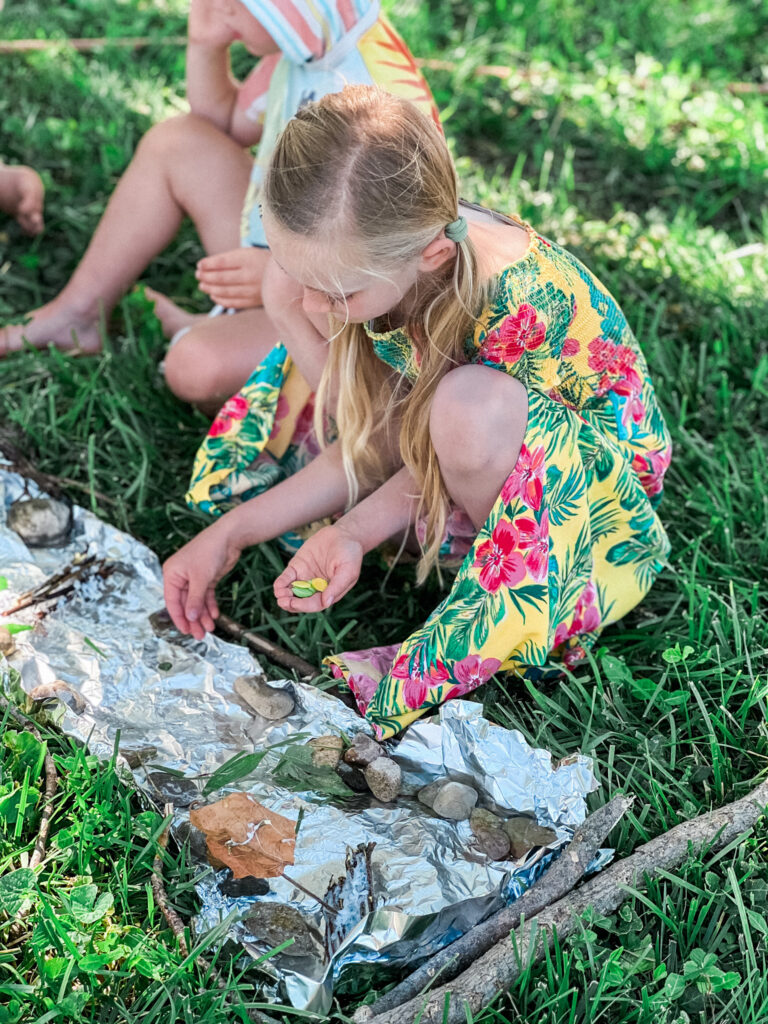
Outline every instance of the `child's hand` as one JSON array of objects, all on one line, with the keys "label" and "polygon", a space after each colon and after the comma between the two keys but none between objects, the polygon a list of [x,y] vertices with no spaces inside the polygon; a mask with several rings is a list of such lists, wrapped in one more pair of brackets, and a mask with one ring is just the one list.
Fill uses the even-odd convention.
[{"label": "child's hand", "polygon": [[[347,593],[359,579],[363,555],[363,545],[337,525],[322,528],[307,540],[274,583],[274,592],[278,605],[285,611],[317,612],[324,610]],[[328,588],[305,598],[294,597],[291,584],[297,580],[310,580],[318,577],[328,580]]]},{"label": "child's hand", "polygon": [[262,280],[265,267],[269,257],[264,249],[244,247],[202,258],[197,264],[196,275],[200,289],[209,295],[213,301],[224,306],[239,309],[262,305]]},{"label": "child's hand", "polygon": [[234,41],[236,37],[235,31],[227,24],[227,20],[217,8],[217,4],[210,0],[191,0],[188,21],[188,38],[190,43],[220,48],[229,47]]},{"label": "child's hand", "polygon": [[202,639],[206,632],[213,631],[219,611],[215,596],[215,587],[218,581],[235,566],[241,552],[239,548],[231,542],[226,532],[217,523],[206,529],[167,560],[163,567],[165,600],[168,611],[175,625],[181,632],[191,634],[197,639]]}]

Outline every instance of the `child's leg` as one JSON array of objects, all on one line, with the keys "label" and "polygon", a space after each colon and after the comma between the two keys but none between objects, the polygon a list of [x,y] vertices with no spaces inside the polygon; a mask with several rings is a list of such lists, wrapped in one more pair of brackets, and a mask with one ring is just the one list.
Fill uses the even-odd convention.
[{"label": "child's leg", "polygon": [[154,302],[154,313],[160,322],[164,336],[170,339],[181,329],[193,326],[198,323],[202,323],[209,319],[209,315],[205,313],[194,313],[184,309],[166,295],[149,287],[145,287],[145,294],[148,299]]},{"label": "child's leg", "polygon": [[278,334],[262,308],[251,308],[233,315],[208,318],[192,327],[170,350],[165,361],[165,375],[168,386],[182,400],[193,403],[209,414],[214,415],[224,402],[244,385],[252,372],[278,340]]},{"label": "child's leg", "polygon": [[31,314],[32,322],[0,331],[0,354],[22,347],[22,338],[41,347],[51,343],[66,349],[74,346],[73,331],[82,350],[96,351],[100,345],[98,326],[100,315],[108,313],[154,257],[172,241],[185,215],[192,217],[207,253],[234,249],[239,243],[239,218],[253,163],[246,151],[208,121],[190,114],[155,125],[143,138],[132,161],[113,194],[81,262],[61,293],[52,301]]},{"label": "child's leg", "polygon": [[514,468],[524,440],[528,417],[527,389],[515,378],[487,366],[469,365],[451,370],[438,385],[430,413],[430,433],[446,488],[452,500],[467,513],[478,531],[482,528],[507,478]]},{"label": "child's leg", "polygon": [[15,218],[25,232],[31,235],[38,234],[43,228],[43,215],[44,187],[40,176],[31,168],[23,165],[9,166],[0,165],[0,210]]}]

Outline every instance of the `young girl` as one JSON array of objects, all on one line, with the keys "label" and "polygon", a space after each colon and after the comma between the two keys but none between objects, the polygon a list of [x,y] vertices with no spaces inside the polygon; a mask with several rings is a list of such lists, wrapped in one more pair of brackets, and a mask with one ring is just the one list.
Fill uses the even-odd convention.
[{"label": "young girl", "polygon": [[[470,691],[499,671],[540,673],[551,661],[577,662],[600,631],[641,601],[661,568],[669,547],[656,511],[670,454],[669,437],[638,345],[615,299],[577,259],[521,222],[460,202],[451,159],[439,131],[411,105],[369,87],[352,87],[300,110],[276,146],[265,184],[263,214],[274,267],[264,284],[267,303],[305,377],[319,384],[314,426],[321,433],[325,415],[334,419],[338,437],[301,469],[227,512],[165,564],[166,602],[177,627],[200,638],[218,616],[214,585],[235,563],[242,549],[323,517],[339,517],[307,538],[274,584],[278,605],[288,611],[320,612],[356,584],[365,552],[415,526],[422,545],[419,578],[444,560],[462,560],[450,592],[422,626],[401,644],[332,656],[335,673],[345,678],[379,736],[391,736],[435,704]],[[224,408],[213,440],[235,451],[241,431],[256,431],[234,397]],[[291,584],[316,577],[328,579],[327,589],[308,598],[293,597]],[[262,436],[266,438],[275,406],[265,390]]]},{"label": "young girl", "polygon": [[[420,104],[429,116],[438,117],[430,91],[404,43],[380,12],[378,0],[325,0],[320,5],[306,0],[192,0],[188,24],[187,95],[192,113],[154,126],[145,136],[117,188],[79,266],[60,294],[46,305],[27,314],[28,322],[0,330],[0,357],[29,344],[92,352],[100,349],[99,323],[155,256],[172,241],[185,215],[192,218],[209,256],[198,263],[199,285],[218,303],[245,310],[236,317],[210,319],[190,316],[156,293],[157,312],[171,333],[183,327],[194,327],[169,354],[165,366],[167,383],[179,397],[213,409],[242,384],[278,339],[261,306],[261,279],[269,256],[252,194],[260,180],[278,134],[300,104],[353,82],[374,82]],[[260,61],[243,83],[235,80],[230,73],[229,52],[237,39]],[[259,145],[255,162],[246,147]]]}]

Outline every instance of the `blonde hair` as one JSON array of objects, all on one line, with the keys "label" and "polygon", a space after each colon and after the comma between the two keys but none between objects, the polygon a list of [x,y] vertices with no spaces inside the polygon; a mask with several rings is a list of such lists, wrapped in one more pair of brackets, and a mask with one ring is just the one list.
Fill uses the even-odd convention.
[{"label": "blonde hair", "polygon": [[[298,235],[320,240],[347,236],[364,271],[383,278],[395,268],[416,259],[458,214],[458,185],[451,157],[439,129],[412,104],[371,86],[351,86],[303,107],[278,139],[265,180],[263,201],[281,226]],[[335,416],[352,504],[358,499],[360,484],[370,488],[383,482],[384,468],[379,454],[369,442],[374,431],[392,424],[396,412],[400,417],[399,446],[401,457],[420,487],[417,520],[426,515],[426,533],[417,575],[421,583],[437,561],[450,505],[429,433],[430,406],[440,381],[450,369],[466,361],[462,346],[487,298],[487,282],[480,279],[473,243],[467,238],[457,245],[456,258],[417,281],[417,305],[403,326],[416,347],[420,370],[411,388],[403,378],[393,383],[391,369],[377,356],[363,325],[346,323],[334,334],[316,403],[316,426],[321,424],[332,378],[337,380],[339,389]]]}]

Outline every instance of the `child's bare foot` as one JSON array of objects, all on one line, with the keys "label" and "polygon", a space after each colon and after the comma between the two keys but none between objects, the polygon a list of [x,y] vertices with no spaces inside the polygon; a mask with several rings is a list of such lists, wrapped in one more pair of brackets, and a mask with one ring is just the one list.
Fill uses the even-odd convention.
[{"label": "child's bare foot", "polygon": [[207,314],[194,314],[183,309],[167,296],[149,287],[145,287],[145,293],[148,299],[155,303],[154,311],[160,322],[165,336],[170,339],[176,332],[185,327],[191,327],[196,323],[208,319]]},{"label": "child's bare foot", "polygon": [[31,235],[39,234],[43,228],[43,215],[44,187],[41,178],[32,168],[21,165],[11,167],[2,165],[0,169],[0,209],[16,219],[24,231]]},{"label": "child's bare foot", "polygon": [[35,347],[44,348],[51,344],[63,350],[75,350],[84,354],[93,354],[101,350],[101,337],[98,325],[98,312],[92,314],[77,310],[59,297],[27,315],[31,318],[27,323],[0,328],[0,358],[12,352],[21,350],[26,342]]}]

